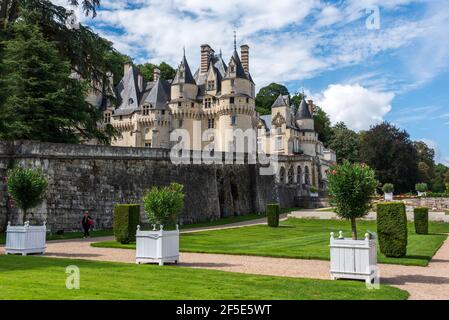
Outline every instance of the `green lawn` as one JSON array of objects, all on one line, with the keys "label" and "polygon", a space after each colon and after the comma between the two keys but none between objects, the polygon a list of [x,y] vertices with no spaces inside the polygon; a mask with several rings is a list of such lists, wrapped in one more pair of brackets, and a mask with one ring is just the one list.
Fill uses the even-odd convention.
[{"label": "green lawn", "polygon": [[[98,299],[198,299],[208,300],[217,299],[255,300],[270,299],[300,300],[337,299],[346,300],[350,299],[373,300],[407,299],[408,293],[399,289],[387,286],[381,286],[380,290],[368,290],[363,282],[318,280],[254,275],[169,266],[163,267],[152,265],[138,265],[121,263],[99,262],[81,260],[59,259],[31,256],[0,256],[0,299],[44,299],[48,300],[71,299],[85,300]],[[80,267],[80,290],[69,290],[65,288],[66,277],[65,268],[71,264]]]},{"label": "green lawn", "polygon": [[449,211],[445,211],[445,214],[448,215],[449,215]]},{"label": "green lawn", "polygon": [[[180,226],[180,229],[188,229],[213,226],[218,226],[235,223],[260,219],[266,217],[265,213],[260,214],[251,214],[239,216],[233,216],[224,218],[209,222],[190,224]],[[83,232],[67,232],[63,235],[48,235],[47,238],[48,241],[54,240],[75,239],[83,237]],[[91,232],[91,236],[94,237],[113,236],[113,230],[99,230]],[[298,208],[284,208],[286,209],[281,209],[281,213],[287,213],[293,211],[298,210]],[[6,240],[6,233],[0,233],[0,244],[4,244]]]},{"label": "green lawn", "polygon": [[[182,234],[180,238],[180,247],[183,252],[218,253],[295,258],[329,260],[329,242],[330,232],[344,231],[345,236],[350,236],[350,222],[340,220],[326,220],[290,218],[281,223],[279,228],[272,228],[262,225],[231,229]],[[445,233],[449,233],[449,223],[429,222],[430,235],[415,235],[413,223],[409,223],[409,234],[408,255],[402,258],[388,258],[379,253],[377,260],[381,263],[408,265],[426,266],[447,237]],[[367,230],[376,231],[376,221],[358,221],[359,236],[362,237]],[[92,244],[97,247],[135,248],[135,244],[125,245],[112,241]]]}]

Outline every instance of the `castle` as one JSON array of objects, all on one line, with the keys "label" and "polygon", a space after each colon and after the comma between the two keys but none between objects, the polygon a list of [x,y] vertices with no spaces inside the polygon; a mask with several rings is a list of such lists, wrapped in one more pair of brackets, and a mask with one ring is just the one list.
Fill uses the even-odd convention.
[{"label": "castle", "polygon": [[[326,172],[336,161],[335,152],[325,149],[314,129],[313,110],[313,101],[303,99],[298,109],[290,104],[289,97],[280,95],[273,104],[271,115],[260,116],[255,109],[255,84],[249,71],[249,45],[241,45],[240,57],[234,41],[234,50],[227,65],[223,59],[222,53],[217,53],[207,44],[201,45],[200,67],[193,75],[184,53],[173,80],[160,79],[160,70],[154,69],[154,81],[146,82],[138,70],[130,62],[124,64],[124,76],[114,91],[118,101],[118,108],[108,107],[104,112],[104,119],[121,133],[121,137],[112,143],[113,146],[158,148],[171,148],[174,144],[170,139],[170,134],[177,129],[185,129],[189,134],[189,139],[183,147],[190,150],[202,150],[206,148],[217,151],[236,152],[236,138],[226,132],[253,130],[256,134],[257,152],[278,155],[279,164],[277,172],[277,179],[280,184],[293,187],[300,195],[309,195],[311,185],[324,192],[326,188]],[[198,135],[202,137],[207,129],[215,129],[216,134],[211,138],[203,139],[195,139]]]}]

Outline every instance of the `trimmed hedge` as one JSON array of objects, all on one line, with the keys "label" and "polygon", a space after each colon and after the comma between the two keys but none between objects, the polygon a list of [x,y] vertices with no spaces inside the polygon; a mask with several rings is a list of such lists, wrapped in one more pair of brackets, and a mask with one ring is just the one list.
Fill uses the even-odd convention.
[{"label": "trimmed hedge", "polygon": [[137,227],[140,223],[140,206],[135,204],[116,204],[114,207],[113,224],[113,228],[114,234],[116,241],[125,244],[136,241],[136,238],[135,238]]},{"label": "trimmed hedge", "polygon": [[385,203],[379,203],[377,206],[377,228],[379,240],[380,251],[387,257],[402,257],[406,255],[407,251],[408,234],[407,225],[407,220],[405,204],[403,203],[396,203],[389,202]]},{"label": "trimmed hedge", "polygon": [[428,234],[428,208],[415,208],[414,211],[414,220],[415,230],[416,234]]},{"label": "trimmed hedge", "polygon": [[267,220],[268,226],[273,227],[278,227],[279,225],[280,205],[278,204],[268,204],[267,207]]}]

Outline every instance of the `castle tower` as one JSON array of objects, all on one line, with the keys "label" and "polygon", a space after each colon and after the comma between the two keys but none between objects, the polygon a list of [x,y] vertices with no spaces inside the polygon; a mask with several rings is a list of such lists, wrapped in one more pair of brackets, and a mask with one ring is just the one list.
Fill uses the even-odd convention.
[{"label": "castle tower", "polygon": [[190,99],[194,100],[196,97],[198,92],[198,88],[192,74],[184,52],[183,58],[178,68],[174,79],[172,83],[171,90],[171,99]]}]

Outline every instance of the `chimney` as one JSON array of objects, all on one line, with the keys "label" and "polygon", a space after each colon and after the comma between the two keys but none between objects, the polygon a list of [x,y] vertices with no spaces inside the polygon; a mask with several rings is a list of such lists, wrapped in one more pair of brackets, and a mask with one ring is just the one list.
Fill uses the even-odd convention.
[{"label": "chimney", "polygon": [[309,100],[307,101],[308,105],[308,108],[311,115],[313,115],[314,109],[314,107],[313,100]]},{"label": "chimney", "polygon": [[155,67],[153,73],[153,81],[155,81],[155,82],[159,80],[160,78],[160,73],[161,73],[159,68]]},{"label": "chimney", "polygon": [[210,56],[213,51],[211,47],[207,44],[203,44],[202,46],[201,44],[201,62],[200,73],[203,73],[201,74],[207,73],[209,65],[210,57]]},{"label": "chimney", "polygon": [[132,62],[128,60],[128,62],[127,60],[124,64],[124,75],[126,75],[128,73],[132,66]]},{"label": "chimney", "polygon": [[245,44],[241,46],[241,59],[242,65],[246,74],[248,75],[249,73],[249,46]]},{"label": "chimney", "polygon": [[144,81],[143,77],[139,72],[138,77],[138,86],[140,91],[143,91],[143,85]]}]

